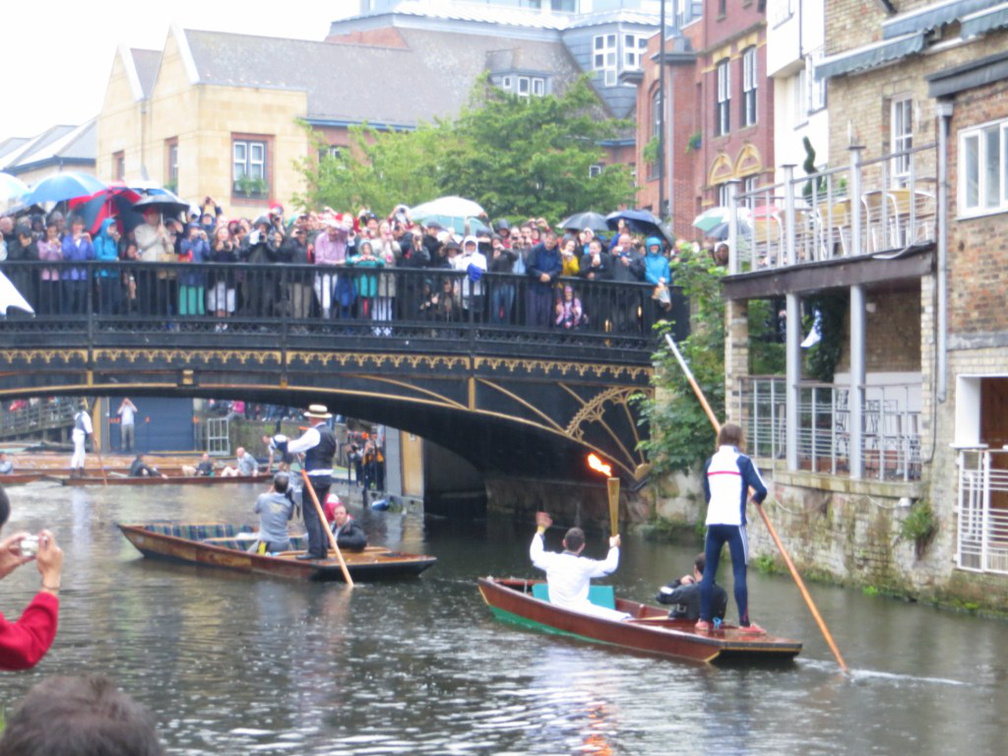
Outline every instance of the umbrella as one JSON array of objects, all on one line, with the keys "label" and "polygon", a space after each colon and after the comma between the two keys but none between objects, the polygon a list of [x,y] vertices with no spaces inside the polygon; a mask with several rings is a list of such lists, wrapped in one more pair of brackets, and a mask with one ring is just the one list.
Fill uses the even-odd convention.
[{"label": "umbrella", "polygon": [[623,220],[630,229],[638,233],[650,236],[658,236],[663,238],[671,244],[675,244],[675,235],[660,220],[647,210],[633,209],[614,211],[605,217],[608,227],[614,230],[618,229],[619,221]]},{"label": "umbrella", "polygon": [[10,280],[0,271],[0,315],[5,316],[9,307],[14,307],[23,310],[34,315],[34,310],[21,294]]},{"label": "umbrella", "polygon": [[165,215],[174,217],[184,212],[188,212],[190,205],[174,194],[166,190],[162,193],[149,195],[136,202],[133,206],[134,211],[142,214],[149,208],[154,208]]},{"label": "umbrella", "polygon": [[466,234],[465,225],[469,224],[469,233],[474,234],[484,229],[489,230],[489,226],[483,221],[478,218],[472,217],[456,217],[435,214],[426,216],[422,219],[425,224],[436,222],[445,229],[450,229],[459,234]]},{"label": "umbrella", "polygon": [[574,214],[560,222],[559,227],[565,230],[573,230],[580,231],[588,228],[595,232],[606,231],[610,229],[604,216],[598,213],[587,211]]},{"label": "umbrella", "polygon": [[73,172],[64,172],[45,177],[39,181],[23,199],[26,204],[32,204],[50,202],[58,202],[92,195],[107,187],[104,183],[92,175]]},{"label": "umbrella", "polygon": [[20,179],[10,174],[6,173],[0,172],[0,201],[8,201],[18,199],[29,191],[28,186]]},{"label": "umbrella", "polygon": [[118,217],[124,232],[131,230],[143,222],[142,215],[133,209],[134,204],[143,197],[132,189],[121,186],[111,186],[106,189],[96,193],[90,197],[73,199],[69,203],[70,210],[83,217],[86,227],[92,235],[97,233],[103,221],[109,217]]},{"label": "umbrella", "polygon": [[[716,226],[705,232],[705,237],[721,240],[727,240],[731,224],[729,220]],[[736,222],[736,233],[740,236],[748,236],[752,234],[752,228],[748,221],[739,217]]]},{"label": "umbrella", "polygon": [[[710,208],[699,215],[695,218],[692,225],[705,233],[723,224],[729,223],[730,219],[730,210],[726,207],[719,206]],[[740,206],[737,210],[737,217],[742,220],[748,220],[750,216],[749,209]]]},{"label": "umbrella", "polygon": [[433,216],[445,216],[451,218],[463,218],[485,216],[485,211],[479,204],[471,200],[455,196],[446,196],[418,205],[410,209],[409,213],[411,218],[415,220],[424,219]]}]

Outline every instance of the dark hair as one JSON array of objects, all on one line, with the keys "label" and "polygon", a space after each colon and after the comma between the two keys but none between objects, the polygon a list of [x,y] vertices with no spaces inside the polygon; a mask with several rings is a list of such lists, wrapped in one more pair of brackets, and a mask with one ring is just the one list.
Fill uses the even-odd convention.
[{"label": "dark hair", "polygon": [[289,475],[285,472],[278,472],[273,479],[273,489],[279,493],[287,493],[289,486]]},{"label": "dark hair", "polygon": [[726,423],[722,425],[717,437],[717,446],[731,446],[741,448],[744,440],[744,435],[740,426],[734,423]]},{"label": "dark hair", "polygon": [[158,737],[153,716],[148,709],[121,691],[105,676],[87,677],[51,677],[35,685],[24,698],[15,714],[7,719],[7,726],[0,743],[0,756],[162,756],[165,752]]},{"label": "dark hair", "polygon": [[569,529],[565,535],[563,542],[566,549],[572,552],[576,552],[585,544],[585,536],[583,530],[576,527]]},{"label": "dark hair", "polygon": [[700,552],[695,559],[694,565],[697,572],[698,572],[702,575],[704,572],[706,563],[705,554],[706,553]]},{"label": "dark hair", "polygon": [[6,492],[2,485],[0,487],[0,528],[2,528],[6,523],[10,515],[10,503]]}]

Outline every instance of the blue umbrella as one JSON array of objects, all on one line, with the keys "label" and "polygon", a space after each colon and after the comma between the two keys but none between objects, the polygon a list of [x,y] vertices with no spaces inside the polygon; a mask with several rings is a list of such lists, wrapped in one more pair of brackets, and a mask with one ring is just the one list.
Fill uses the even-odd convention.
[{"label": "blue umbrella", "polygon": [[620,220],[623,220],[630,229],[638,233],[650,236],[658,236],[663,238],[670,244],[675,244],[675,236],[660,220],[647,210],[628,209],[613,212],[606,216],[606,221],[610,229],[616,230]]},{"label": "blue umbrella", "polygon": [[94,176],[86,174],[73,172],[65,172],[46,177],[39,181],[23,199],[24,203],[29,205],[63,201],[81,197],[90,196],[106,188],[105,184]]}]

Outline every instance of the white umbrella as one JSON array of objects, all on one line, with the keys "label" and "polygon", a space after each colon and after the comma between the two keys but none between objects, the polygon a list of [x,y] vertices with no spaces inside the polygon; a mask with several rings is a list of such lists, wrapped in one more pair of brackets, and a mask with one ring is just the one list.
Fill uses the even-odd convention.
[{"label": "white umbrella", "polygon": [[421,219],[433,216],[445,216],[453,218],[463,218],[484,216],[486,214],[483,208],[477,203],[471,200],[455,196],[446,196],[420,204],[410,209],[409,213],[412,219]]},{"label": "white umbrella", "polygon": [[0,172],[0,201],[9,202],[20,198],[29,191],[29,187],[21,180],[15,176],[4,172]]},{"label": "white umbrella", "polygon": [[13,307],[23,310],[33,315],[35,314],[33,309],[9,279],[0,271],[0,314],[6,315],[8,308]]}]

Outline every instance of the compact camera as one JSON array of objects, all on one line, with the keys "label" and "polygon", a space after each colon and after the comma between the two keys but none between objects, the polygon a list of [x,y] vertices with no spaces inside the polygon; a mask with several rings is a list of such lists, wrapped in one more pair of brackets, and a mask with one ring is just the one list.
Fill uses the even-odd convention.
[{"label": "compact camera", "polygon": [[34,535],[30,535],[23,538],[20,543],[20,548],[22,555],[29,556],[34,556],[37,554],[39,546],[39,537]]}]

